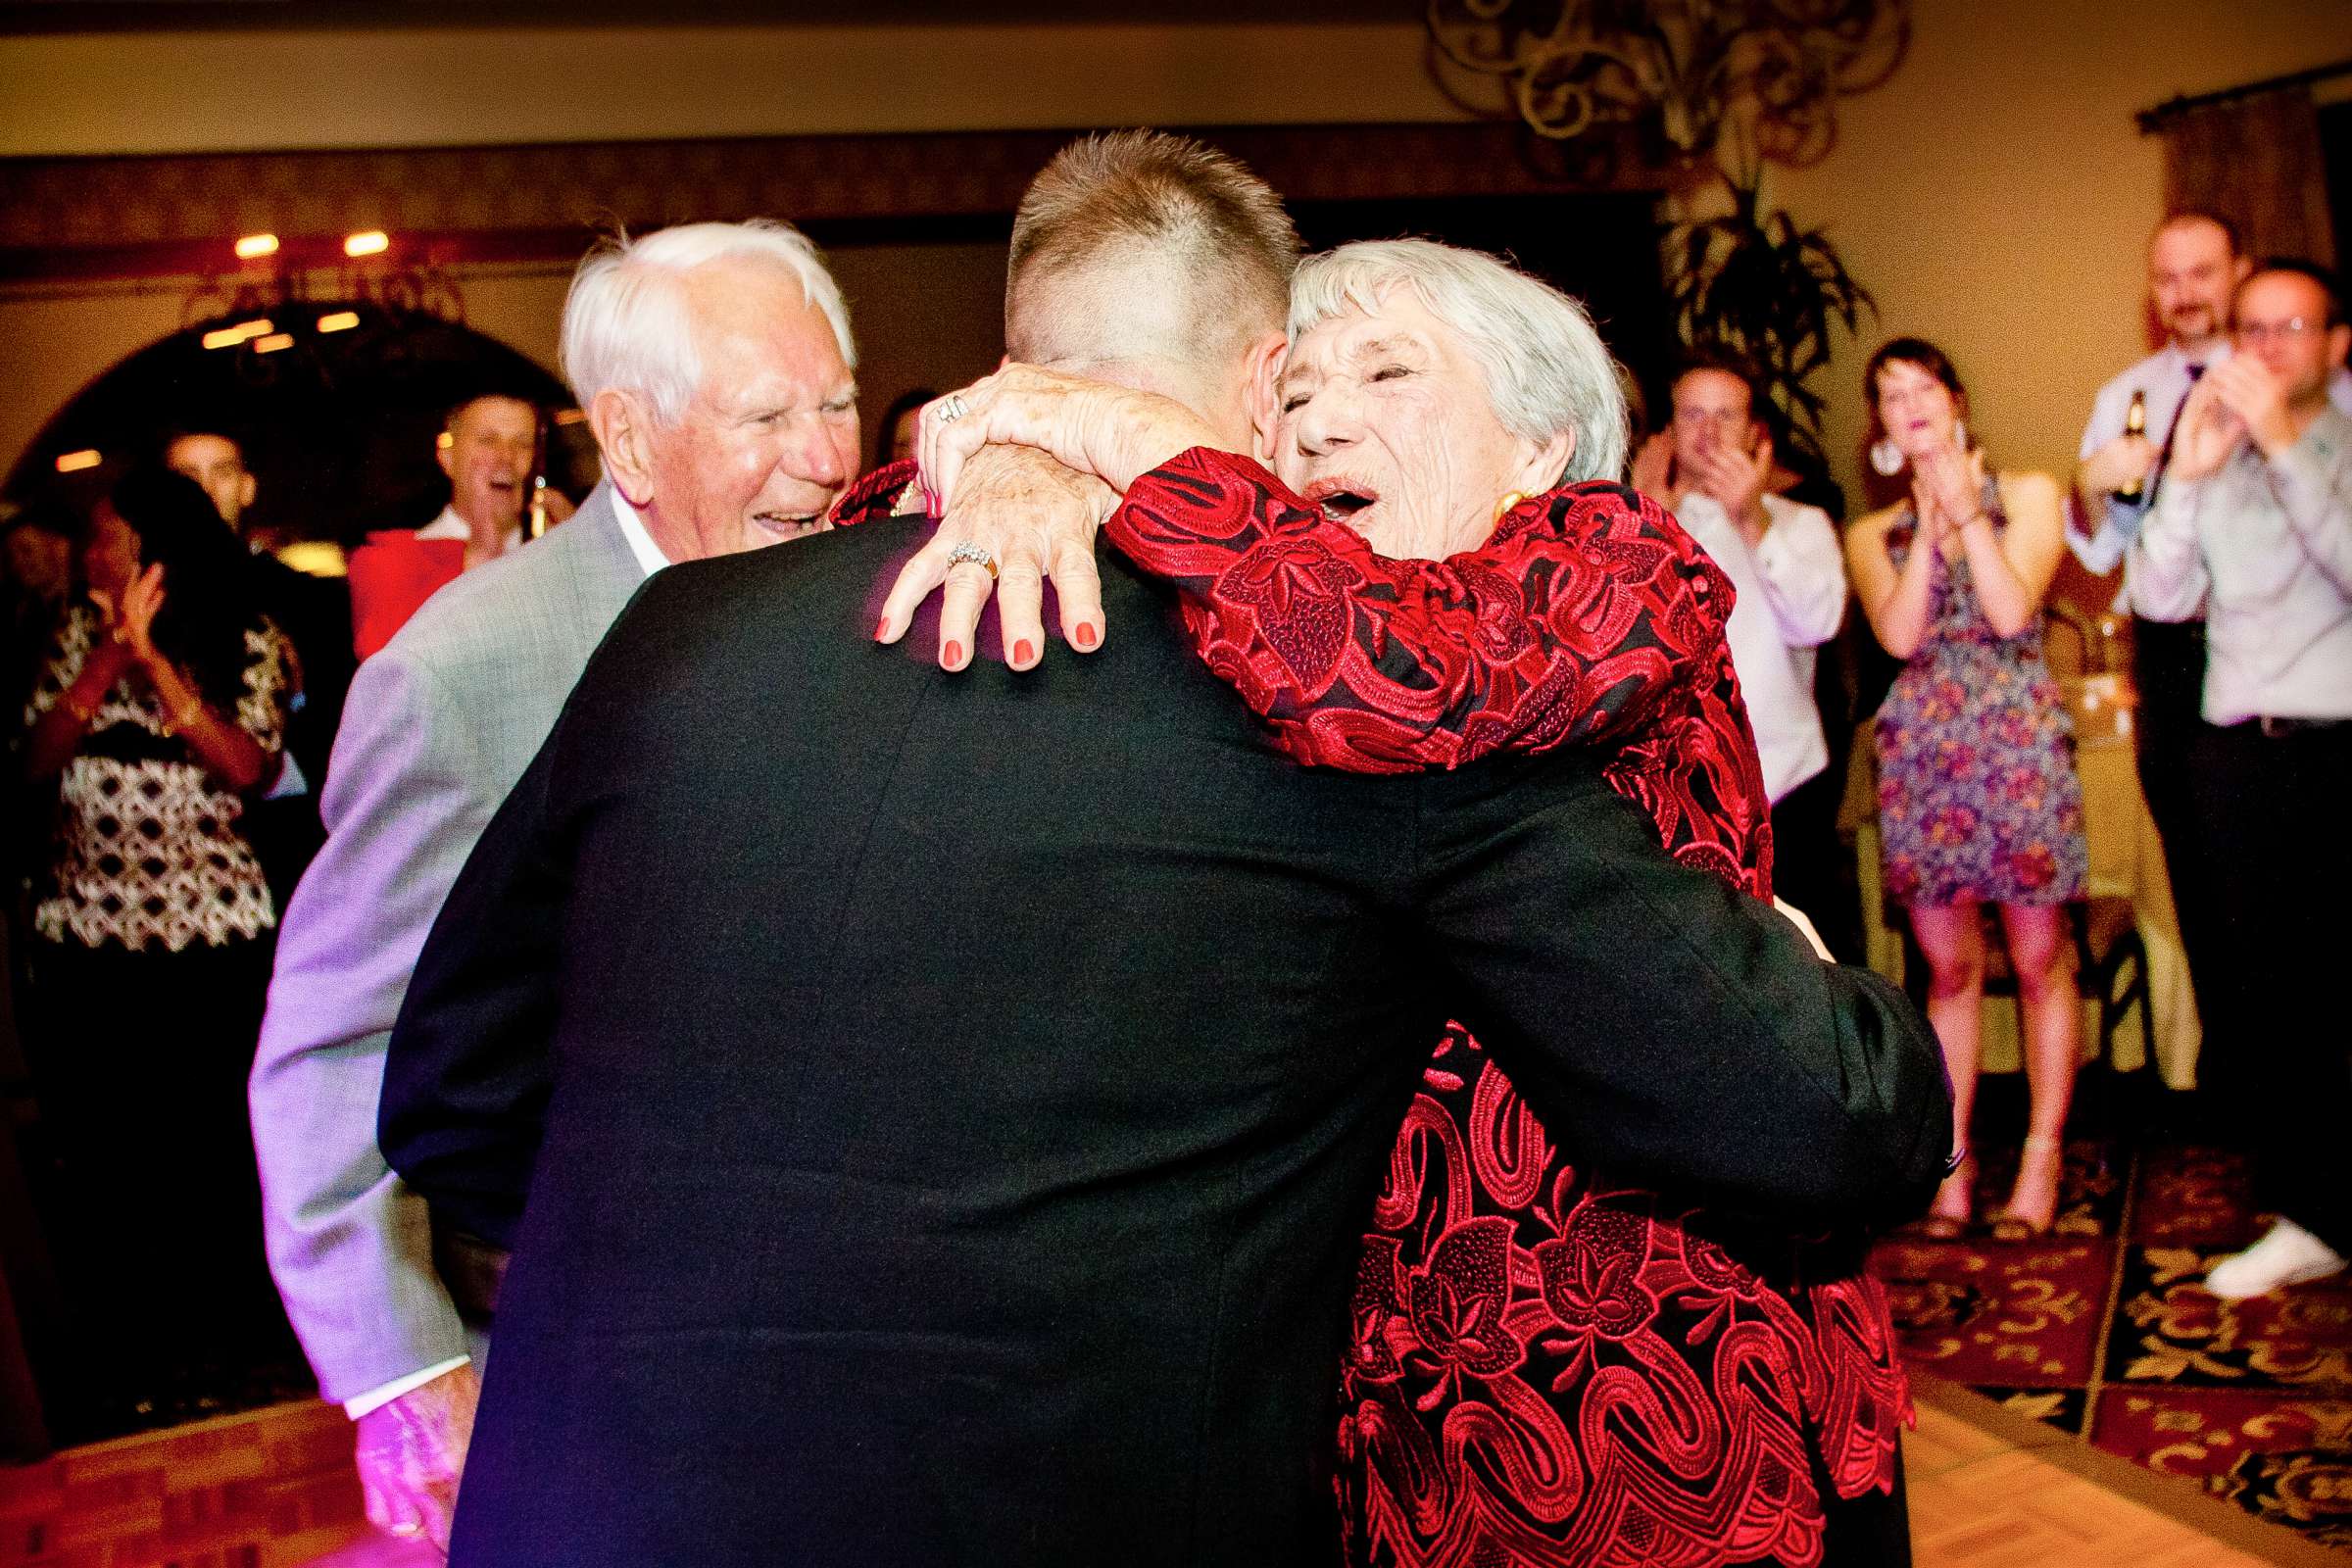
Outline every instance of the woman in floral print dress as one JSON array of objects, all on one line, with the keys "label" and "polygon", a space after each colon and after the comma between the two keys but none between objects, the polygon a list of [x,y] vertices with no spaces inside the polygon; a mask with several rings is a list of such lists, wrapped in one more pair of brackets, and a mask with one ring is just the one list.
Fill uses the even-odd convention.
[{"label": "woman in floral print dress", "polygon": [[[1966,1149],[1978,1065],[1984,949],[1983,903],[1997,905],[2025,1014],[2031,1111],[2017,1181],[1995,1230],[2036,1235],[2050,1226],[2057,1202],[2064,1127],[2078,1049],[2078,1000],[2062,906],[2083,896],[2086,868],[2082,789],[2072,761],[2072,727],[2042,652],[2041,608],[2063,548],[2058,487],[2042,473],[1988,474],[1965,434],[1966,394],[1947,357],[1919,338],[1897,338],[1877,351],[1865,371],[1879,466],[1909,471],[1912,501],[1860,519],[1846,539],[1852,581],[1874,631],[1889,652],[1906,661],[1876,720],[1880,822],[1886,896],[1904,905],[1931,972],[1928,1011],[1943,1046],[1954,1088],[1955,1145]],[[1967,1225],[1976,1161],[1965,1157],[1939,1192],[1929,1224],[1945,1235]]]}]

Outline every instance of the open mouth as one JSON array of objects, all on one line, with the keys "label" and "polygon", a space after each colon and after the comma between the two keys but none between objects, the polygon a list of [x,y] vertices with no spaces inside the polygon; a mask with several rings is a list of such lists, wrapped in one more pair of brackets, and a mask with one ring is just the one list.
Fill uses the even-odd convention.
[{"label": "open mouth", "polygon": [[1335,477],[1318,480],[1308,486],[1305,498],[1315,505],[1328,519],[1351,523],[1366,510],[1378,504],[1380,496],[1359,482]]}]

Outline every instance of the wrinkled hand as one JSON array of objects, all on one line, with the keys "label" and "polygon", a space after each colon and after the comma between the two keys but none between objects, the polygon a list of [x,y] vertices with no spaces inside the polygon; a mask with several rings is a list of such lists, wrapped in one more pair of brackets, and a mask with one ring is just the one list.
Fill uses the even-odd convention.
[{"label": "wrinkled hand", "polygon": [[2287,410],[2285,387],[2270,368],[2251,354],[2240,354],[2214,368],[2198,385],[2212,385],[2219,402],[2235,416],[2264,455],[2273,457],[2292,446],[2298,436]]},{"label": "wrinkled hand", "polygon": [[2247,425],[2224,399],[2219,382],[2225,365],[2198,381],[2184,404],[2175,430],[2168,473],[2177,480],[2200,480],[2216,472],[2248,438]]},{"label": "wrinkled hand", "polygon": [[1672,481],[1675,453],[1673,437],[1670,432],[1658,432],[1645,439],[1639,450],[1631,466],[1629,482],[1634,489],[1649,497],[1671,512],[1679,497],[1674,493]]},{"label": "wrinkled hand", "polygon": [[2135,481],[2143,483],[2152,475],[2159,453],[2157,446],[2144,435],[2124,434],[2103,444],[2082,463],[2079,471],[2079,487],[2087,500],[2120,490]]},{"label": "wrinkled hand", "polygon": [[[1024,446],[989,446],[977,452],[962,470],[955,498],[934,536],[902,570],[885,602],[876,638],[887,645],[904,636],[918,606],[936,589],[942,594],[939,662],[950,671],[965,668],[977,648],[977,621],[994,588],[1006,662],[1017,670],[1035,666],[1043,652],[1042,592],[1045,577],[1054,582],[1063,635],[1076,649],[1091,652],[1100,646],[1105,626],[1094,555],[1094,535],[1118,496],[1100,480],[1073,471],[1046,453]],[[986,549],[999,565],[994,583],[985,567],[967,561],[950,565],[949,557],[960,542]]]},{"label": "wrinkled hand", "polygon": [[422,1536],[445,1553],[480,1391],[477,1374],[468,1362],[357,1418],[356,1458],[368,1519],[378,1530],[405,1539]]},{"label": "wrinkled hand", "polygon": [[[1197,415],[1169,398],[1014,363],[956,393],[925,406],[920,416],[915,451],[924,485],[938,508],[953,508],[963,466],[986,444],[1015,444],[1042,449],[1072,469],[1095,475],[1121,493],[1137,478],[1194,446],[1217,444],[1215,434]],[[943,416],[957,398],[965,411],[952,419]]]}]

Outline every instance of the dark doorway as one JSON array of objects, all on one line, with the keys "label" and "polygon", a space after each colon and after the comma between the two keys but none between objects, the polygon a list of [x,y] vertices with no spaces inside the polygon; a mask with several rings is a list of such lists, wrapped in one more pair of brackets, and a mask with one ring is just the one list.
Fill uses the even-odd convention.
[{"label": "dark doorway", "polygon": [[[255,309],[196,323],[124,359],[96,378],[53,416],[8,477],[4,494],[28,501],[56,479],[59,456],[94,450],[107,462],[146,455],[170,429],[198,424],[237,438],[259,482],[248,527],[274,537],[357,544],[370,529],[414,526],[428,521],[447,501],[447,483],[435,460],[435,439],[449,407],[480,392],[500,391],[559,411],[571,402],[564,386],[537,364],[493,338],[424,311],[389,311],[366,302],[303,301]],[[585,426],[560,423],[549,440],[549,482],[579,496],[595,479]],[[220,335],[264,320],[271,330],[225,344]]]}]

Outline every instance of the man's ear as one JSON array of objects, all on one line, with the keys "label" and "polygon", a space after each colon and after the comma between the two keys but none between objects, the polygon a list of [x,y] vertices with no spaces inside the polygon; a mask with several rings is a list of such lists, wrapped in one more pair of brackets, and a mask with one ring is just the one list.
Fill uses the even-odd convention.
[{"label": "man's ear", "polygon": [[1246,409],[1255,440],[1254,457],[1262,461],[1272,458],[1275,446],[1275,428],[1279,418],[1279,380],[1286,358],[1287,341],[1283,333],[1269,332],[1247,347],[1243,363]]},{"label": "man's ear", "polygon": [[257,493],[257,477],[248,471],[241,478],[238,492],[240,513],[252,507]]},{"label": "man's ear", "polygon": [[438,435],[435,448],[436,460],[444,474],[454,481],[455,476],[454,460],[454,430],[445,429]]},{"label": "man's ear", "polygon": [[598,393],[588,412],[589,422],[608,473],[617,489],[633,508],[644,509],[654,501],[652,431],[646,408],[634,395],[610,387]]}]

